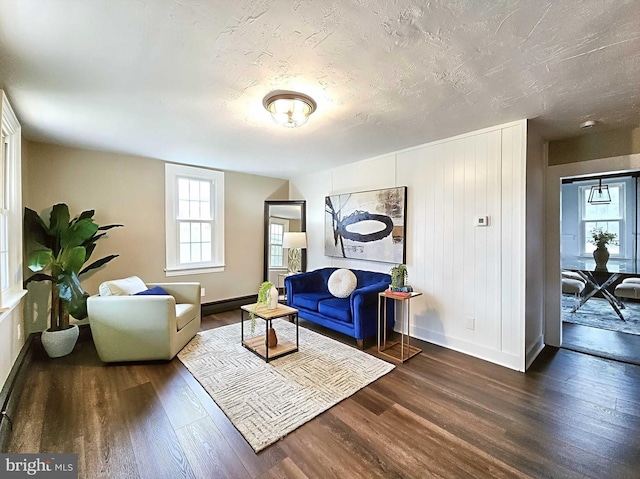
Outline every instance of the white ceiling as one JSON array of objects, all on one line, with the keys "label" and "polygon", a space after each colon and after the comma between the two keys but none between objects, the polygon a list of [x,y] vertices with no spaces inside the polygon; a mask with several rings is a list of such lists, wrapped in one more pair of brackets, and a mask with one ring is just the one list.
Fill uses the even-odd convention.
[{"label": "white ceiling", "polygon": [[[640,125],[640,0],[558,0],[554,1],[444,0],[439,1],[379,0],[328,1],[296,0],[0,0],[0,87],[6,90],[28,139],[71,145],[224,169],[288,178],[505,122],[525,118],[535,119],[547,139],[579,135],[579,123],[594,118],[602,129]],[[319,106],[306,125],[292,130],[276,126],[262,106],[263,97],[272,90],[297,90],[312,96]]]}]

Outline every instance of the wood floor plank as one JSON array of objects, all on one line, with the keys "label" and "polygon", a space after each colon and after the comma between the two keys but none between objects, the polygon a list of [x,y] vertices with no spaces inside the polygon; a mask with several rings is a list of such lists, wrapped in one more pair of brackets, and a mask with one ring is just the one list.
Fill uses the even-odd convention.
[{"label": "wood floor plank", "polygon": [[146,375],[150,380],[161,402],[174,429],[177,430],[184,426],[201,419],[207,417],[207,412],[198,399],[193,391],[176,370],[174,366],[169,363],[150,365],[146,367]]},{"label": "wood floor plank", "polygon": [[[135,455],[139,470],[144,477],[163,478],[195,478],[174,431],[150,382],[122,391],[124,411]],[[147,444],[147,447],[138,447]]]},{"label": "wood floor plank", "polygon": [[258,477],[258,479],[309,479],[297,466],[290,458],[286,457],[283,461],[273,467],[263,474]]},{"label": "wood floor plank", "polygon": [[123,413],[126,406],[121,400],[121,393],[116,386],[117,382],[113,374],[116,370],[112,368],[99,366],[86,366],[82,372],[82,382],[84,386],[84,401],[80,408],[84,415],[83,446],[83,458],[82,465],[79,469],[85,477],[94,479],[129,478],[143,478],[138,468],[131,439],[125,417]]},{"label": "wood floor plank", "polygon": [[189,423],[176,431],[178,438],[196,477],[202,478],[209,477],[219,479],[247,479],[251,477],[238,458],[233,452],[214,422],[208,415],[196,421]]}]

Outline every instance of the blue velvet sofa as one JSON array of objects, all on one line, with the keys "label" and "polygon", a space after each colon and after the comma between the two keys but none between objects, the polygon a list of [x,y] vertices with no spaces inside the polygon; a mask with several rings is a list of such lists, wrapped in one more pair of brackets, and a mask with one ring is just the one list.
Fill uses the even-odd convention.
[{"label": "blue velvet sofa", "polygon": [[[285,280],[285,286],[287,294],[287,304],[299,310],[299,317],[355,338],[359,347],[363,348],[363,340],[377,334],[378,300],[378,293],[388,288],[391,279],[389,274],[358,270],[350,270],[356,275],[357,281],[356,289],[346,298],[336,298],[328,291],[328,281],[330,276],[337,268],[323,268],[314,271],[288,276]],[[394,324],[394,312],[393,301],[387,301],[387,327],[392,328]]]}]

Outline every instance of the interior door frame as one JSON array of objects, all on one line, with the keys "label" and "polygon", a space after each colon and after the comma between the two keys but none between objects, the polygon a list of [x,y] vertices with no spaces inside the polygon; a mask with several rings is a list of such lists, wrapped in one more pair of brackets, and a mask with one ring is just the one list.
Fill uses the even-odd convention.
[{"label": "interior door frame", "polygon": [[561,260],[560,256],[561,240],[560,224],[561,216],[561,186],[562,178],[587,176],[609,173],[629,173],[640,170],[640,153],[622,156],[591,160],[551,166],[547,167],[545,184],[546,192],[545,223],[546,227],[545,264],[545,314],[544,343],[551,346],[560,347],[562,343],[562,326],[560,301],[561,297]]}]

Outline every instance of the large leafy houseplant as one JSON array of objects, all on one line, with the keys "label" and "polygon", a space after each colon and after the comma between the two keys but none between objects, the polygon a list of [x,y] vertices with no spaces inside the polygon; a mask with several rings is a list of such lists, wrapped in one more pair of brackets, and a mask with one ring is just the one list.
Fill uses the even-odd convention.
[{"label": "large leafy houseplant", "polygon": [[108,255],[83,267],[91,256],[96,246],[96,242],[106,235],[105,231],[115,227],[122,227],[119,224],[100,226],[93,220],[94,210],[85,211],[71,219],[68,206],[64,204],[55,204],[51,210],[48,226],[34,210],[26,208],[24,222],[25,240],[31,240],[43,247],[32,251],[28,256],[27,263],[30,270],[37,273],[27,279],[25,284],[34,281],[51,281],[51,332],[69,329],[69,314],[77,319],[87,318],[87,309],[86,302],[89,294],[81,287],[80,277],[88,272],[104,265],[120,255]]}]

